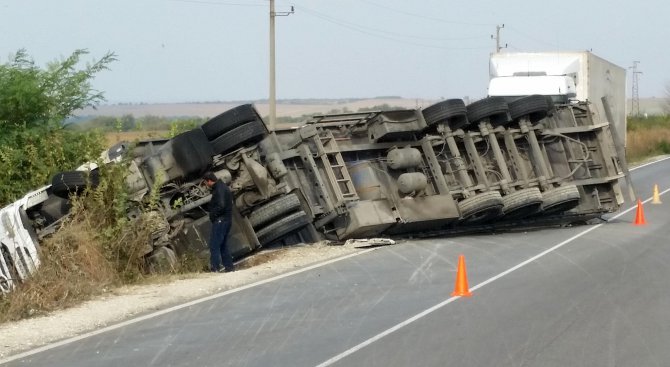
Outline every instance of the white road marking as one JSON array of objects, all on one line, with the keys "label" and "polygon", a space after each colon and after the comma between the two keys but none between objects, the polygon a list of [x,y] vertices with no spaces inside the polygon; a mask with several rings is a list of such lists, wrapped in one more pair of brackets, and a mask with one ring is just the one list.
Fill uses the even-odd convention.
[{"label": "white road marking", "polygon": [[[376,335],[353,347],[319,364],[315,367],[324,367],[329,366],[385,337],[402,328],[438,310],[462,297],[454,296],[421,312],[410,318]],[[597,229],[605,224],[601,223],[583,231],[560,243],[530,258],[523,262],[488,279],[470,288],[470,291],[475,291],[509,274],[550,253],[583,236],[588,233]],[[632,206],[624,211],[612,217],[610,220],[618,218],[628,213],[637,208],[636,206]],[[660,195],[670,192],[670,188],[661,192]],[[649,202],[654,198],[649,198],[643,201],[643,204]]]},{"label": "white road marking", "polygon": [[634,167],[629,169],[629,171],[632,171],[641,168],[657,163],[670,159],[670,155],[669,157],[662,158],[658,160],[646,163],[639,166]]}]

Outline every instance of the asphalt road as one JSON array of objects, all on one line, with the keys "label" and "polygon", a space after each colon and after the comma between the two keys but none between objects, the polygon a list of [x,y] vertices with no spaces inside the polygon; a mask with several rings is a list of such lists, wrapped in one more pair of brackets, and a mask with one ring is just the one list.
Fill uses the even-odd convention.
[{"label": "asphalt road", "polygon": [[[646,226],[632,226],[634,211],[629,211],[604,224],[544,230],[405,242],[354,256],[313,269],[145,319],[106,332],[55,345],[7,362],[11,366],[368,366],[664,366],[670,362],[670,196],[663,205],[645,205]],[[639,195],[648,199],[655,182],[662,191],[670,187],[670,159],[632,171]],[[465,255],[472,298],[452,297],[458,254]]]}]

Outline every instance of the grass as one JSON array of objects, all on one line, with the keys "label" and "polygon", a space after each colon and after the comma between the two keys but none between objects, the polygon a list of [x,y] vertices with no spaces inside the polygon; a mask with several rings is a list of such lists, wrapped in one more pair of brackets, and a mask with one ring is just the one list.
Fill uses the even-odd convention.
[{"label": "grass", "polygon": [[155,215],[141,215],[137,220],[128,220],[127,215],[128,202],[125,195],[124,174],[125,167],[121,164],[101,167],[101,177],[99,186],[80,197],[72,198],[72,209],[58,231],[53,235],[41,241],[39,250],[40,268],[26,281],[0,300],[0,322],[12,321],[43,314],[78,304],[117,286],[153,281],[165,275],[197,271],[206,268],[201,258],[185,257],[175,266],[159,269],[147,267],[144,256],[151,247],[152,237],[161,226]]},{"label": "grass", "polygon": [[12,321],[46,313],[55,310],[75,305],[109,288],[120,284],[120,279],[111,263],[107,261],[103,252],[103,246],[83,221],[75,221],[67,224],[53,236],[44,241],[40,249],[41,266],[39,271],[32,275],[29,281],[20,284],[18,288],[2,299],[0,303],[0,322]]},{"label": "grass", "polygon": [[670,116],[651,116],[648,118],[628,118],[626,155],[629,162],[638,162],[650,157],[663,154],[670,154]]}]

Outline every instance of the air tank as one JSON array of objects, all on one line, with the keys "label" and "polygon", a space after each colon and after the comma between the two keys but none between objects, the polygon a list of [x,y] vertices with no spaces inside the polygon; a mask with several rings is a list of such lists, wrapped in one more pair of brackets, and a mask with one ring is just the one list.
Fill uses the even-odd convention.
[{"label": "air tank", "polygon": [[424,173],[416,172],[411,173],[404,173],[400,175],[397,181],[398,190],[404,194],[409,194],[413,192],[425,190],[428,182],[427,178]]},{"label": "air tank", "polygon": [[417,167],[421,165],[422,159],[421,154],[419,150],[415,148],[395,148],[388,152],[387,157],[387,163],[390,168],[395,169],[402,169],[413,168]]}]

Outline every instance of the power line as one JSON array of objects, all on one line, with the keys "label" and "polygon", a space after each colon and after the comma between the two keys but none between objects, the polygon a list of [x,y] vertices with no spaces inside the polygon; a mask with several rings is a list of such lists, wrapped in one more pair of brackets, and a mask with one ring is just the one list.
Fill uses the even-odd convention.
[{"label": "power line", "polygon": [[488,23],[477,23],[456,21],[452,21],[440,18],[433,17],[427,16],[420,14],[409,12],[403,10],[390,7],[372,1],[366,0],[359,0],[362,2],[366,3],[382,8],[395,12],[415,17],[434,21],[442,23],[453,24],[465,25],[480,26],[485,26],[487,27],[493,25]]},{"label": "power line", "polygon": [[530,40],[540,44],[546,45],[551,47],[555,47],[556,45],[539,39],[531,36],[527,34],[512,26],[508,26],[507,29],[517,33],[522,36]]},{"label": "power line", "polygon": [[315,10],[301,7],[316,14],[326,17],[332,20],[336,20],[341,23],[345,24],[370,31],[389,35],[395,37],[400,37],[420,39],[440,41],[468,40],[477,39],[481,39],[481,36],[477,37],[448,38],[442,37],[421,36],[395,32],[384,30],[374,28],[366,26],[335,18],[331,16],[324,13],[319,12]]},{"label": "power line", "polygon": [[304,11],[307,14],[326,21],[364,34],[397,42],[423,47],[448,50],[460,50],[483,49],[483,47],[445,47],[412,42],[398,38],[398,36],[407,36],[395,33],[376,29],[364,26],[354,23],[336,18],[306,7],[300,5],[300,10]]},{"label": "power line", "polygon": [[229,6],[239,6],[260,7],[268,6],[263,3],[237,3],[221,1],[205,0],[168,0],[175,2],[191,3],[202,4],[212,5]]}]

